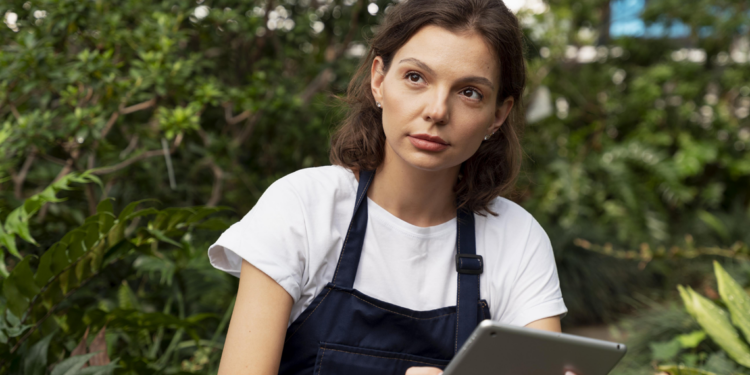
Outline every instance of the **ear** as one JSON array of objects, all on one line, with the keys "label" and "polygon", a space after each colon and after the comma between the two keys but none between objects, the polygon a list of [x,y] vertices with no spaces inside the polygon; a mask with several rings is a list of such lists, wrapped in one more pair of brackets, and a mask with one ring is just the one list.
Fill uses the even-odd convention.
[{"label": "ear", "polygon": [[371,88],[373,96],[377,102],[382,102],[382,94],[384,78],[385,78],[384,65],[382,58],[380,56],[376,56],[373,61],[371,68]]},{"label": "ear", "polygon": [[495,133],[503,125],[510,113],[514,104],[514,97],[508,97],[501,104],[496,107],[494,119],[492,124],[488,130],[488,134]]}]

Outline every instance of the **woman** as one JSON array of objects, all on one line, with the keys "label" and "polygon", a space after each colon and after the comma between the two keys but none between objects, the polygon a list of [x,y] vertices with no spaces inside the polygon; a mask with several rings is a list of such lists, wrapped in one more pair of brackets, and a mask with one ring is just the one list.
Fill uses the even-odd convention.
[{"label": "woman", "polygon": [[219,374],[321,374],[421,374],[439,373],[482,319],[559,332],[561,316],[567,311],[561,297],[551,244],[543,229],[525,210],[499,195],[509,192],[519,171],[522,153],[519,138],[523,118],[519,108],[525,77],[521,31],[513,14],[498,0],[408,0],[392,8],[371,42],[370,51],[351,83],[346,97],[351,112],[332,139],[331,166],[305,169],[276,181],[242,220],[228,229],[208,252],[213,266],[242,277],[222,357]]}]

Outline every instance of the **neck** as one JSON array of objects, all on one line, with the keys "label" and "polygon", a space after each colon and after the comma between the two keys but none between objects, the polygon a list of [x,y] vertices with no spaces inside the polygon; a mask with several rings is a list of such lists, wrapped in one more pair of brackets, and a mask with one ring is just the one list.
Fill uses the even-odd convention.
[{"label": "neck", "polygon": [[427,171],[415,168],[407,164],[389,148],[385,153],[384,161],[378,168],[367,194],[369,198],[395,216],[415,226],[426,227],[437,225],[448,221],[456,216],[455,197],[453,189],[461,165],[438,171]]}]

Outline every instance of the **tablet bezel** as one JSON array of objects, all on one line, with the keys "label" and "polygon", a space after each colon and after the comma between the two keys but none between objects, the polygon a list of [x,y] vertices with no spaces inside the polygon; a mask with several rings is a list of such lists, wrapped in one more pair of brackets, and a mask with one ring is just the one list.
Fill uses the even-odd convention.
[{"label": "tablet bezel", "polygon": [[[607,375],[625,354],[627,349],[624,344],[560,333],[503,324],[484,319],[478,326],[444,371],[444,375],[472,375],[476,374],[517,375],[521,368],[533,367],[545,375],[556,375],[557,371],[562,375],[567,371],[572,371],[579,375]],[[478,363],[477,360],[483,360],[489,351],[494,354],[486,363]],[[508,340],[513,340],[518,343],[509,347]],[[533,363],[529,363],[529,357],[534,357]],[[529,371],[521,375],[533,375]]]}]

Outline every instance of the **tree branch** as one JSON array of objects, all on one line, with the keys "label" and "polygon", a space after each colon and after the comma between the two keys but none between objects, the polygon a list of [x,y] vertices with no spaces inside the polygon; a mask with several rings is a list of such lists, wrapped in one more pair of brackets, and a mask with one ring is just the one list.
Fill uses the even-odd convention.
[{"label": "tree branch", "polygon": [[10,103],[9,106],[10,109],[16,119],[16,120],[20,120],[21,115],[20,114],[16,107],[13,103]]},{"label": "tree branch", "polygon": [[159,149],[160,150],[155,150],[147,151],[143,153],[130,158],[122,162],[112,166],[98,168],[91,170],[91,173],[97,175],[102,175],[112,173],[120,170],[138,161],[152,157],[159,156],[163,156],[164,154],[163,150]]},{"label": "tree branch", "polygon": [[259,118],[263,115],[263,111],[259,110],[253,114],[250,118],[248,118],[245,125],[237,137],[231,141],[231,147],[237,147],[245,143],[249,137],[250,137]]},{"label": "tree branch", "polygon": [[155,105],[156,103],[156,98],[153,98],[149,100],[138,104],[136,104],[128,107],[120,108],[119,113],[123,115],[131,113],[149,108]]},{"label": "tree branch", "polygon": [[214,174],[214,180],[212,188],[212,192],[210,198],[206,204],[207,207],[215,207],[221,198],[223,188],[223,184],[224,172],[211,158],[208,163]]},{"label": "tree branch", "polygon": [[65,160],[54,157],[47,154],[39,154],[39,155],[41,158],[59,165],[66,165],[67,163]]},{"label": "tree branch", "polygon": [[22,189],[29,170],[35,160],[37,152],[35,149],[32,149],[29,155],[26,159],[20,171],[16,174],[11,171],[11,177],[13,181],[14,185],[14,196],[18,199],[22,199]]},{"label": "tree branch", "polygon": [[230,125],[234,125],[238,123],[247,119],[251,114],[250,110],[246,110],[235,116],[232,115],[232,102],[228,102],[223,104],[225,111],[225,118],[226,122]]},{"label": "tree branch", "polygon": [[85,183],[85,194],[88,202],[89,212],[89,216],[92,216],[96,214],[97,202],[93,188],[91,183],[87,183],[86,185]]},{"label": "tree branch", "polygon": [[120,159],[123,159],[129,155],[137,146],[139,138],[137,134],[136,134],[131,137],[131,138],[128,145],[120,154]]},{"label": "tree branch", "polygon": [[[132,157],[112,166],[91,169],[90,172],[95,175],[102,175],[115,172],[127,167],[136,162],[152,157],[165,155],[165,152],[161,149],[155,150],[146,151],[138,155]],[[177,148],[180,145],[183,138],[183,133],[181,132],[176,136],[174,141],[168,152],[170,154],[174,153]]]},{"label": "tree branch", "polygon": [[120,112],[118,111],[113,113],[103,129],[99,138],[104,139],[115,123],[118,118],[119,118]]},{"label": "tree branch", "polygon": [[331,68],[326,68],[318,74],[303,91],[300,97],[303,103],[303,105],[307,105],[314,95],[328,85],[333,78],[333,72]]}]

